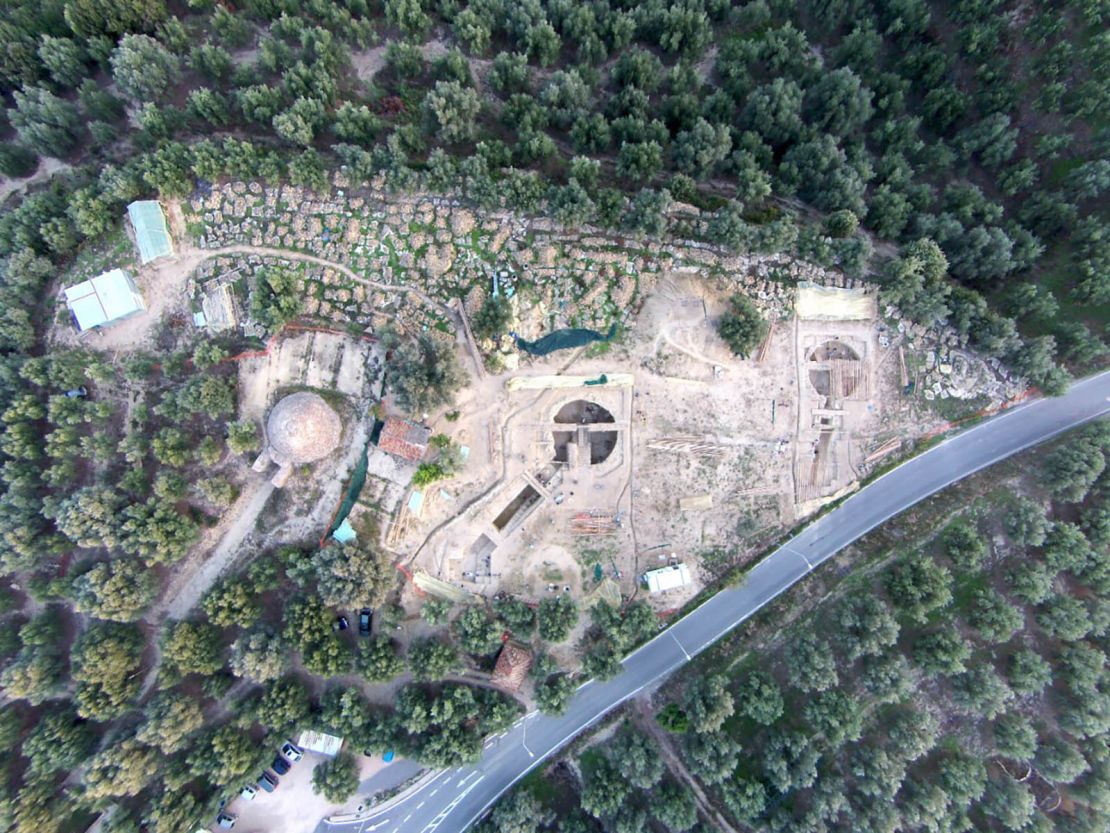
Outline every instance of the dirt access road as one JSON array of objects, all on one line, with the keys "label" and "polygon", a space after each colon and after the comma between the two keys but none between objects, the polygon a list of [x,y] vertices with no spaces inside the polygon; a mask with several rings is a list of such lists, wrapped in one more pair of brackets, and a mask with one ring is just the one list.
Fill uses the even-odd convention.
[{"label": "dirt access road", "polygon": [[145,313],[113,324],[110,328],[70,337],[89,339],[95,348],[129,352],[150,344],[157,324],[170,314],[185,312],[189,306],[185,291],[190,276],[203,262],[220,256],[251,255],[286,259],[336,270],[355,282],[384,292],[405,293],[438,311],[459,327],[460,323],[458,313],[452,307],[439,303],[415,287],[382,283],[361,276],[345,265],[294,250],[246,245],[239,245],[210,249],[201,249],[186,241],[182,235],[176,258],[159,262],[143,268],[136,277],[147,308]]},{"label": "dirt access road", "polygon": [[[157,606],[150,610],[147,617],[154,622],[165,618],[182,620],[234,561],[244,541],[255,528],[256,520],[275,488],[269,479],[250,479],[240,496],[224,516],[219,525],[203,538],[188,561],[174,574]],[[218,541],[215,547],[210,549],[211,545]]]}]

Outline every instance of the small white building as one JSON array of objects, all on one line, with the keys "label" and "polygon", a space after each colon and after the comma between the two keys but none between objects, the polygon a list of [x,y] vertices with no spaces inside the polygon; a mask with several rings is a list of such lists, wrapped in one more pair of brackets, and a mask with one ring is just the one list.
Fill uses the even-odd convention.
[{"label": "small white building", "polygon": [[317,731],[305,730],[300,735],[297,745],[303,750],[312,751],[333,758],[338,754],[344,742],[344,738]]},{"label": "small white building", "polygon": [[644,577],[647,583],[650,592],[656,593],[683,587],[690,585],[692,580],[688,566],[684,562],[646,572]]},{"label": "small white building", "polygon": [[64,290],[64,297],[79,329],[84,331],[94,327],[105,326],[146,310],[143,298],[130,275],[117,268]]}]

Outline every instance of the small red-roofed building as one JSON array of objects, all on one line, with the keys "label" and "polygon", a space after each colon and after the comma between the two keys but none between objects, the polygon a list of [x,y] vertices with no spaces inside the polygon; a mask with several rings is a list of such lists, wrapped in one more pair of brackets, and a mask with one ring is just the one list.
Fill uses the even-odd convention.
[{"label": "small red-roofed building", "polygon": [[427,450],[431,434],[428,427],[397,417],[390,417],[385,422],[378,439],[378,446],[381,450],[394,456],[410,462],[417,463],[422,459]]},{"label": "small red-roofed building", "polygon": [[502,648],[491,676],[491,683],[509,691],[518,691],[530,671],[533,661],[532,652],[524,646],[512,641],[507,641]]}]

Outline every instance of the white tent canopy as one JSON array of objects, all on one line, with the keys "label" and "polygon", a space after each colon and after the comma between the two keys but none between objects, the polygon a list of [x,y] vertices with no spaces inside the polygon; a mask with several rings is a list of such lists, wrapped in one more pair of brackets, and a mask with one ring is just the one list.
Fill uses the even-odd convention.
[{"label": "white tent canopy", "polygon": [[688,565],[681,563],[650,571],[644,575],[650,592],[655,593],[683,587],[689,585],[692,581]]},{"label": "white tent canopy", "polygon": [[65,300],[81,331],[95,327],[107,325],[142,311],[146,308],[143,299],[131,277],[124,271],[117,268],[64,290]]}]

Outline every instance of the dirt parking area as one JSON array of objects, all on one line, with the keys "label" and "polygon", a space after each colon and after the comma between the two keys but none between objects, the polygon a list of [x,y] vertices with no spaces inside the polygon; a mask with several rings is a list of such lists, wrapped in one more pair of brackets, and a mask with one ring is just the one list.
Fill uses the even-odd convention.
[{"label": "dirt parking area", "polygon": [[360,788],[355,797],[340,805],[333,804],[312,790],[312,773],[316,766],[327,760],[324,756],[306,751],[302,760],[292,766],[290,772],[279,778],[279,786],[272,794],[259,790],[253,800],[246,800],[238,796],[228,804],[226,811],[237,817],[236,828],[244,833],[310,833],[316,829],[321,819],[334,814],[355,811],[359,804],[366,802],[368,793],[391,788],[413,776],[420,769],[410,762],[398,759],[388,764],[379,756],[368,757],[355,752],[359,766]]}]

